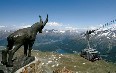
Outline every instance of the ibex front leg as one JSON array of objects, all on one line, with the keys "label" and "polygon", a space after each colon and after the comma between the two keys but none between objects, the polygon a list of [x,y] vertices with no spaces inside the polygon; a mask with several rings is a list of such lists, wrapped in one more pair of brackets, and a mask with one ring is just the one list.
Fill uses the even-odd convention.
[{"label": "ibex front leg", "polygon": [[28,56],[27,55],[28,44],[24,44],[24,56]]},{"label": "ibex front leg", "polygon": [[29,43],[29,46],[28,57],[31,57],[31,52],[33,44],[33,42]]}]

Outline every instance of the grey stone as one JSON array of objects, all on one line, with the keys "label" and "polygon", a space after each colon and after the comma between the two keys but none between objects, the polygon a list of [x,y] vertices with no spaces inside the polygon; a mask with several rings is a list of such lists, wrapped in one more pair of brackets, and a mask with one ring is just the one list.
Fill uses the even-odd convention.
[{"label": "grey stone", "polygon": [[35,57],[33,56],[30,57],[20,56],[18,59],[14,60],[13,65],[13,67],[7,67],[4,65],[0,64],[0,73],[13,73],[17,71],[19,69],[30,63],[35,60]]}]

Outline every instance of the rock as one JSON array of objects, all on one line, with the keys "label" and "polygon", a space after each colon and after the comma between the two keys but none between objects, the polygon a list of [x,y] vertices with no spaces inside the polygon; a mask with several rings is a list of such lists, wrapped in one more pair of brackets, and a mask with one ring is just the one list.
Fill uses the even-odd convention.
[{"label": "rock", "polygon": [[35,57],[33,56],[29,57],[21,56],[15,60],[14,59],[13,66],[14,67],[7,67],[4,65],[0,64],[0,73],[13,73],[22,67],[30,63],[35,60]]},{"label": "rock", "polygon": [[[40,71],[39,66],[41,62],[42,61],[39,61],[35,56],[35,60],[32,62],[24,66],[16,71],[15,73],[34,73],[38,72],[37,70],[39,69]],[[39,73],[40,73],[41,72],[39,72]]]},{"label": "rock", "polygon": [[20,68],[30,63],[35,60],[35,57],[34,56],[28,57],[21,56],[16,60],[14,61],[13,66],[13,72],[14,72]]}]

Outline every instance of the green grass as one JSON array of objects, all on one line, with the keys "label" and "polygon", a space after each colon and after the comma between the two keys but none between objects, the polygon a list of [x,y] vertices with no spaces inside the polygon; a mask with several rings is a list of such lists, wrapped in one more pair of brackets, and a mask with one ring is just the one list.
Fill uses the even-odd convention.
[{"label": "green grass", "polygon": [[[95,61],[96,62],[91,62],[81,57],[77,54],[64,54],[62,55],[57,53],[47,52],[36,51],[32,51],[32,55],[37,57],[40,58],[45,59],[49,58],[53,55],[56,57],[57,61],[59,64],[59,66],[52,67],[52,64],[47,65],[50,67],[51,70],[61,69],[60,70],[64,68],[64,67],[74,72],[74,73],[78,72],[79,73],[116,73],[116,64],[109,62],[107,62],[103,60]],[[23,54],[22,50],[19,50],[17,54],[19,57],[21,53]],[[59,57],[60,57],[62,58],[58,59]]]}]

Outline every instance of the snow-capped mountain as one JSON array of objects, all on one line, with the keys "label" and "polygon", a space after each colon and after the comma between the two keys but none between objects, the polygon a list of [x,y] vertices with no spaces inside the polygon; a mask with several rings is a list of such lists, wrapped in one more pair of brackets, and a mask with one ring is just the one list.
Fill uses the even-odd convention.
[{"label": "snow-capped mountain", "polygon": [[51,30],[45,29],[44,32],[49,33],[63,33],[61,34],[66,33],[79,33],[79,31],[77,30],[61,30],[49,29]]},{"label": "snow-capped mountain", "polygon": [[[78,30],[59,30],[51,29],[53,30],[44,29],[43,32],[43,34],[39,34],[37,35],[35,43],[33,47],[34,49],[44,51],[57,51],[57,49],[60,49],[66,52],[70,53],[74,53],[73,51],[79,52],[83,49],[87,47],[87,42],[84,37],[84,35],[85,33],[78,32],[80,31]],[[115,49],[116,47],[116,29],[112,28],[108,29],[100,29],[91,34],[90,43],[91,47],[96,49],[102,53],[102,54],[108,52],[116,51]],[[0,33],[1,34],[0,37],[0,46],[6,46],[7,44],[7,42],[6,37],[11,33],[15,31],[1,30]],[[81,35],[83,34],[83,36]]]},{"label": "snow-capped mountain", "polygon": [[[98,30],[97,30],[90,34],[91,38],[94,37],[95,38],[99,38],[103,37],[109,39],[114,39],[115,41],[116,37],[116,27],[111,27],[113,28],[101,28]],[[83,36],[84,36],[86,32],[84,33],[80,34]]]}]

